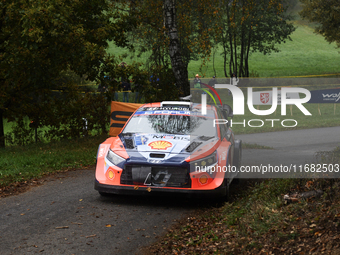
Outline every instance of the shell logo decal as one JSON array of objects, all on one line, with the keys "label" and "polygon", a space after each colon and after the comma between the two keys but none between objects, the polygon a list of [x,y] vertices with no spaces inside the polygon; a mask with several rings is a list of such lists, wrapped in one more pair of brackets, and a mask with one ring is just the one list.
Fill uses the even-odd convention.
[{"label": "shell logo decal", "polygon": [[109,169],[106,174],[106,177],[111,180],[113,180],[115,178],[115,174],[113,170],[111,169]]},{"label": "shell logo decal", "polygon": [[148,144],[149,147],[151,147],[151,149],[166,150],[170,147],[172,147],[172,143],[168,142],[169,141],[165,141],[159,140],[161,141],[155,141]]}]

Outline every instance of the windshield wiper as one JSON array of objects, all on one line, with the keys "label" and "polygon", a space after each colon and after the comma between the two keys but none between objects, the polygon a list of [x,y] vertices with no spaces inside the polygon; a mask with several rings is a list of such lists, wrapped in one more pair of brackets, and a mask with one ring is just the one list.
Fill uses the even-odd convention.
[{"label": "windshield wiper", "polygon": [[126,132],[124,133],[120,133],[124,136],[131,136],[135,134],[135,132]]}]

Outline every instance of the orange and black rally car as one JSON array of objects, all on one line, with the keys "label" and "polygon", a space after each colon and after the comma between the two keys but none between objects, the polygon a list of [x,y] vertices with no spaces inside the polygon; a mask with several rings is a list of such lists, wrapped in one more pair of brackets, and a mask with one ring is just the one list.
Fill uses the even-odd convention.
[{"label": "orange and black rally car", "polygon": [[195,104],[188,102],[167,101],[167,102],[145,104],[134,112],[127,122],[118,136],[109,138],[98,147],[97,160],[95,179],[95,188],[101,195],[116,194],[144,194],[181,193],[186,195],[203,194],[214,196],[228,196],[229,185],[237,175],[241,162],[241,140],[235,140],[234,135],[228,123],[228,118],[232,117],[232,110],[228,105],[220,106],[206,105],[206,111],[202,113],[201,104]]}]

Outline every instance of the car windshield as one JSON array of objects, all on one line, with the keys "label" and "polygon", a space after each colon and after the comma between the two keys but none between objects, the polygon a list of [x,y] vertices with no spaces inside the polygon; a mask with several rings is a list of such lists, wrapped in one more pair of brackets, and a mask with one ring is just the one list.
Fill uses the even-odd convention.
[{"label": "car windshield", "polygon": [[143,114],[138,114],[138,111],[130,120],[127,124],[122,133],[155,133],[168,134],[191,135],[203,136],[206,135],[213,136],[217,136],[217,132],[213,122],[214,118],[205,116],[193,115],[169,114],[147,114],[146,115],[144,111]]}]

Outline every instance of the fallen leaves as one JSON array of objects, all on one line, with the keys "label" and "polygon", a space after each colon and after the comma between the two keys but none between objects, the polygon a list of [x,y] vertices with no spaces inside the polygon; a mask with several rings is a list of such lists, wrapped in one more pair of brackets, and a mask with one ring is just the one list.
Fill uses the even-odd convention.
[{"label": "fallen leaves", "polygon": [[324,196],[317,198],[310,190],[315,183],[308,183],[308,193],[299,190],[301,194],[313,194],[312,198],[303,196],[294,198],[301,199],[298,203],[292,203],[284,205],[283,200],[280,205],[266,202],[262,203],[257,199],[252,201],[248,200],[249,195],[238,199],[245,201],[241,203],[237,202],[226,204],[220,208],[213,208],[198,210],[190,216],[182,220],[174,227],[169,230],[167,235],[146,250],[145,254],[272,254],[340,254],[340,203],[337,199],[340,195],[340,180],[338,186],[334,187],[331,199]]},{"label": "fallen leaves", "polygon": [[71,224],[82,225],[83,225],[83,223],[71,222]]},{"label": "fallen leaves", "polygon": [[88,238],[96,237],[96,234],[91,235],[85,237]]},{"label": "fallen leaves", "polygon": [[70,227],[68,226],[58,226],[60,227],[56,227],[56,229],[68,229]]}]

